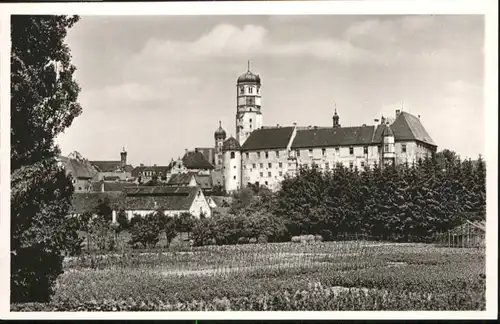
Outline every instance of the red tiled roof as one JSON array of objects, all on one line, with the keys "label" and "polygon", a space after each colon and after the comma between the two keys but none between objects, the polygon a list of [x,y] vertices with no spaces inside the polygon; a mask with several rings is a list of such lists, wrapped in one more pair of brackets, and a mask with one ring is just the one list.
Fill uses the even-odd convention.
[{"label": "red tiled roof", "polygon": [[294,127],[278,127],[276,128],[263,128],[254,130],[247,139],[244,143],[242,147],[242,151],[257,150],[271,149],[286,148],[288,144],[294,129]]}]

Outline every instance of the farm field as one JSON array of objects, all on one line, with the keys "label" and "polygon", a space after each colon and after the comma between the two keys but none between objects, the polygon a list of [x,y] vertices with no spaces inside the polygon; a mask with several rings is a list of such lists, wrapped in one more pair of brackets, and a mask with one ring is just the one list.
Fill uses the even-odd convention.
[{"label": "farm field", "polygon": [[485,257],[483,249],[447,248],[424,244],[386,243],[362,241],[345,242],[257,244],[200,247],[184,251],[162,251],[146,253],[130,252],[65,259],[65,272],[59,277],[51,304],[26,304],[12,305],[11,310],[44,311],[182,311],[249,310],[259,311],[330,310],[483,310],[485,306]]}]

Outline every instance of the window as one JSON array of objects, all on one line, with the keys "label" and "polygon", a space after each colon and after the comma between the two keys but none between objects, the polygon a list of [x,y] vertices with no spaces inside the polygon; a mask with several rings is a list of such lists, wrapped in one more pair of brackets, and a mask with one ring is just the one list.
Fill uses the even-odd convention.
[{"label": "window", "polygon": [[406,144],[402,144],[402,153],[406,153]]},{"label": "window", "polygon": [[257,152],[257,157],[260,158],[261,156],[260,152]]},{"label": "window", "polygon": [[276,157],[279,158],[279,151],[274,152],[276,153]]},{"label": "window", "polygon": [[246,159],[250,158],[249,157],[249,153],[247,152],[244,154],[246,155]]},{"label": "window", "polygon": [[313,149],[309,149],[309,156],[312,156],[313,154]]},{"label": "window", "polygon": [[260,163],[260,168],[263,168],[263,163]]},{"label": "window", "polygon": [[268,168],[272,168],[272,163],[268,163]]},{"label": "window", "polygon": [[349,163],[349,168],[352,170],[354,166],[354,164],[351,160]]},{"label": "window", "polygon": [[235,152],[231,152],[230,157],[232,159],[236,158],[235,157]]},{"label": "window", "polygon": [[354,149],[351,145],[351,147],[349,147],[349,153],[350,155],[354,155]]},{"label": "window", "polygon": [[335,150],[335,154],[338,155],[339,155],[340,152],[339,147],[336,147]]},{"label": "window", "polygon": [[249,120],[250,124],[252,122],[252,118],[250,118]]},{"label": "window", "polygon": [[381,146],[376,147],[378,148],[378,152],[380,155],[381,151]]},{"label": "window", "polygon": [[268,171],[268,177],[271,177],[272,176],[270,171],[269,173]]},{"label": "window", "polygon": [[325,156],[326,154],[326,150],[324,147],[322,150],[322,156]]},{"label": "window", "polygon": [[389,151],[389,147],[388,144],[385,144],[384,147],[384,152],[388,152]]},{"label": "window", "polygon": [[244,87],[240,87],[240,94],[244,94]]},{"label": "window", "polygon": [[325,165],[325,169],[329,169],[329,162],[326,162]]},{"label": "window", "polygon": [[257,94],[259,94],[260,88],[257,88],[256,90]]},{"label": "window", "polygon": [[265,155],[266,160],[269,156],[268,152],[266,150]]},{"label": "window", "polygon": [[252,165],[252,168],[256,168],[256,164],[254,162]]},{"label": "window", "polygon": [[281,171],[279,171],[279,176],[283,176],[283,172]]},{"label": "window", "polygon": [[236,169],[236,166],[232,167],[235,169]]},{"label": "window", "polygon": [[247,89],[249,90],[249,94],[252,94],[253,93],[253,89],[254,88],[250,87]]},{"label": "window", "polygon": [[236,176],[233,176],[233,179],[236,180]]},{"label": "window", "polygon": [[268,182],[266,180],[265,183],[266,187],[268,184]]},{"label": "window", "polygon": [[364,154],[368,154],[368,146],[364,146]]},{"label": "window", "polygon": [[281,167],[282,169],[283,165],[280,161],[279,166],[280,169]]},{"label": "window", "polygon": [[263,177],[263,172],[260,172],[260,177]]},{"label": "window", "polygon": [[300,157],[300,150],[296,150],[296,156],[299,157]]},{"label": "window", "polygon": [[361,167],[364,168],[365,167],[365,163],[363,160],[361,163]]}]

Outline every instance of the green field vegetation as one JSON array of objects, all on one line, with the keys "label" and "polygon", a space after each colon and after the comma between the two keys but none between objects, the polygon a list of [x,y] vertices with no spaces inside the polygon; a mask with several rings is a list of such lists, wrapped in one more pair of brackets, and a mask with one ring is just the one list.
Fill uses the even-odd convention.
[{"label": "green field vegetation", "polygon": [[64,265],[65,271],[58,279],[53,297],[49,304],[12,304],[12,310],[47,311],[110,311],[115,310],[138,311],[281,310],[285,311],[304,310],[485,310],[485,261],[484,250],[440,248],[424,244],[387,244],[360,242],[334,242],[307,244],[257,244],[194,248],[192,252],[127,253],[121,254],[94,256],[94,261],[82,258],[67,259]]}]

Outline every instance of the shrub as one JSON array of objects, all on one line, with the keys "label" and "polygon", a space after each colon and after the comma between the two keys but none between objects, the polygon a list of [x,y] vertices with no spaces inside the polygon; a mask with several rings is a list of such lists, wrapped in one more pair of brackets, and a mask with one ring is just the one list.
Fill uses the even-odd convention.
[{"label": "shrub", "polygon": [[137,244],[141,244],[145,248],[154,248],[159,240],[159,236],[162,230],[160,217],[155,213],[151,213],[143,217],[139,215],[134,216],[130,231],[132,237],[128,244],[134,247],[137,247]]}]

